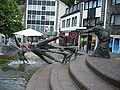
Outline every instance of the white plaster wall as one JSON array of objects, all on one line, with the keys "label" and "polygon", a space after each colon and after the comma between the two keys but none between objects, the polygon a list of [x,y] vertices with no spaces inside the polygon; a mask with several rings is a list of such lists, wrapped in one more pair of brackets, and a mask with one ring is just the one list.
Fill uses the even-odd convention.
[{"label": "white plaster wall", "polygon": [[83,19],[86,19],[87,17],[88,12],[89,11],[85,10],[83,12]]},{"label": "white plaster wall", "polygon": [[[65,24],[65,28],[61,28],[61,31],[69,31],[67,32],[74,30],[76,30],[79,26],[80,16],[80,12],[67,16],[66,17],[61,19],[61,24],[62,22],[62,20],[68,21],[66,20],[70,18],[70,27],[66,27],[66,26]],[[73,27],[71,26],[72,22],[72,17],[76,17],[77,15],[77,25]],[[61,25],[61,27],[62,27],[62,26]]]},{"label": "white plaster wall", "polygon": [[101,7],[97,8],[96,9],[96,16],[94,17],[101,17]]}]

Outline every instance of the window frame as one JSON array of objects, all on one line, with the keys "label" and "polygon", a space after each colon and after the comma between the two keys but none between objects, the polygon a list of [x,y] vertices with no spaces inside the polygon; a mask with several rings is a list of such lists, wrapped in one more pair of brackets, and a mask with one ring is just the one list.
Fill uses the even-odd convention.
[{"label": "window frame", "polygon": [[[110,17],[110,26],[120,26],[120,24],[118,25],[115,24],[116,21],[116,19],[115,19],[118,14],[120,16],[120,13],[117,14],[111,14],[111,17]],[[113,19],[113,23],[111,23],[112,22],[112,19]],[[113,17],[113,18],[112,18]]]},{"label": "window frame", "polygon": [[120,5],[120,1],[118,4],[117,1],[118,0],[114,0],[114,3],[113,0],[111,2],[112,5]]}]

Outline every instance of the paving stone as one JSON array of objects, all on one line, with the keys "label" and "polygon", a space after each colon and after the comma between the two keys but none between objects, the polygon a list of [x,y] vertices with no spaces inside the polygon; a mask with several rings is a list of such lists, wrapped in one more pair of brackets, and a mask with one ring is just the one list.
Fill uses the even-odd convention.
[{"label": "paving stone", "polygon": [[110,59],[104,59],[100,58],[92,57],[87,56],[86,62],[89,68],[100,77],[107,82],[112,84],[112,85],[116,86],[120,88],[120,60],[118,60],[114,59],[118,57],[115,57],[115,54],[112,54]]},{"label": "paving stone", "polygon": [[51,71],[53,67],[54,66],[45,66],[43,67],[42,67],[36,71],[32,77],[31,78],[27,85],[27,86],[26,90],[50,90],[49,81]]},{"label": "paving stone", "polygon": [[86,65],[85,60],[86,60],[86,56],[84,55],[80,56],[79,55],[75,61],[74,59],[71,63],[70,61],[70,67],[69,65],[70,71],[70,73],[72,77],[75,81],[77,85],[82,89],[80,90],[119,90],[119,89],[107,83],[98,77],[91,71],[90,70]]},{"label": "paving stone", "polygon": [[81,89],[78,89],[78,86],[77,88],[70,77],[69,73],[68,72],[68,65],[56,64],[54,68],[51,73],[50,84],[52,85],[50,85],[52,90],[79,90]]}]

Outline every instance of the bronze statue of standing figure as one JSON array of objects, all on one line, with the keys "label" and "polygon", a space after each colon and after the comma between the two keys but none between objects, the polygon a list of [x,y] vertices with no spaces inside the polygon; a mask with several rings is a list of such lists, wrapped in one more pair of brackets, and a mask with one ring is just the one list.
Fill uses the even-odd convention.
[{"label": "bronze statue of standing figure", "polygon": [[97,57],[101,58],[110,59],[109,48],[110,35],[108,30],[107,30],[102,27],[103,23],[102,21],[98,21],[96,26],[89,29],[82,31],[86,33],[95,32],[95,35],[97,35],[98,39],[97,47],[96,48],[92,54],[89,56],[93,57]]}]

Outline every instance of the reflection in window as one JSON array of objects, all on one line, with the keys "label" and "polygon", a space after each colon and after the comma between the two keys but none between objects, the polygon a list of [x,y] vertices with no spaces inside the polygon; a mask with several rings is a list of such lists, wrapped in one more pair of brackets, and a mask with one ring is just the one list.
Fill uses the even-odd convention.
[{"label": "reflection in window", "polygon": [[120,4],[120,0],[116,0],[116,4]]},{"label": "reflection in window", "polygon": [[98,0],[98,6],[102,6],[102,0]]},{"label": "reflection in window", "polygon": [[77,15],[74,19],[74,26],[77,26]]},{"label": "reflection in window", "polygon": [[35,19],[35,15],[32,15],[32,19]]},{"label": "reflection in window", "polygon": [[112,0],[112,5],[119,4],[120,4],[120,0]]},{"label": "reflection in window", "polygon": [[112,15],[111,18],[111,25],[120,25],[120,15],[119,14],[117,15]]},{"label": "reflection in window", "polygon": [[97,1],[94,1],[93,4],[93,8],[95,8],[97,4]]},{"label": "reflection in window", "polygon": [[94,1],[90,1],[89,4],[89,8],[92,8],[93,2]]},{"label": "reflection in window", "polygon": [[28,15],[28,19],[31,19],[31,15]]},{"label": "reflection in window", "polygon": [[115,15],[115,25],[120,25],[120,15]]},{"label": "reflection in window", "polygon": [[88,2],[86,2],[85,5],[85,9],[88,9]]},{"label": "reflection in window", "polygon": [[70,27],[70,19],[67,19],[66,26],[66,27]]}]

